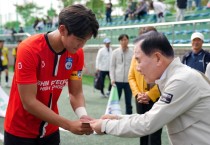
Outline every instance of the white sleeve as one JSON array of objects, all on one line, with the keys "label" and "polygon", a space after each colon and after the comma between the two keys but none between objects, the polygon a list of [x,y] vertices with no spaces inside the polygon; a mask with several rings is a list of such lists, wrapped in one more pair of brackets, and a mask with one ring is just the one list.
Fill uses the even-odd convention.
[{"label": "white sleeve", "polygon": [[129,118],[125,117],[119,120],[110,120],[106,123],[102,123],[102,129],[105,129],[105,132],[112,135],[124,137],[139,137],[147,135],[152,133],[156,131],[176,118],[190,108],[194,104],[199,100],[199,96],[194,95],[199,92],[198,88],[195,88],[195,86],[189,85],[189,83],[181,81],[182,80],[175,80],[172,82],[170,82],[161,95],[160,99],[153,105],[152,109],[144,114],[141,115],[137,114],[131,115]]},{"label": "white sleeve", "polygon": [[101,49],[99,49],[96,57],[96,67],[95,65],[96,69],[99,69],[100,57],[101,53]]},{"label": "white sleeve", "polygon": [[116,55],[115,51],[113,52],[112,52],[110,66],[110,76],[111,82],[114,81],[115,81],[115,76],[116,62],[116,58],[115,53]]},{"label": "white sleeve", "polygon": [[210,80],[210,63],[208,63],[208,65],[207,65],[205,74]]}]

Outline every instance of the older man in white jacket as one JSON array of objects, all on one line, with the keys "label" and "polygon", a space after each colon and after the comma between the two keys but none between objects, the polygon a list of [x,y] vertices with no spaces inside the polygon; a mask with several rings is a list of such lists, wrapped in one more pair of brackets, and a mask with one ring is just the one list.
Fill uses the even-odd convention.
[{"label": "older man in white jacket", "polygon": [[[112,48],[110,46],[111,40],[109,38],[105,38],[103,41],[104,43],[104,47],[100,48],[97,54],[96,59],[96,70],[99,74],[99,77],[101,77],[101,87],[100,92],[101,90],[102,97],[108,97],[109,94],[111,89],[111,84],[109,72],[110,68],[110,63],[112,52]],[[104,85],[106,76],[108,76],[109,81],[110,81],[108,89],[108,92],[106,93],[104,93]]]},{"label": "older man in white jacket", "polygon": [[135,56],[138,62],[137,69],[139,71],[144,75],[147,82],[156,82],[158,85],[161,92],[160,98],[154,105],[151,110],[141,115],[136,114],[132,115],[119,116],[109,115],[103,116],[101,119],[90,122],[92,127],[99,135],[104,133],[117,136],[128,137],[138,137],[153,133],[165,125],[167,126],[170,142],[171,145],[209,145],[210,127],[210,82],[203,74],[181,63],[180,58],[174,58],[174,52],[166,37],[162,34],[157,32],[149,32],[140,36],[136,41],[135,45],[136,49]]}]

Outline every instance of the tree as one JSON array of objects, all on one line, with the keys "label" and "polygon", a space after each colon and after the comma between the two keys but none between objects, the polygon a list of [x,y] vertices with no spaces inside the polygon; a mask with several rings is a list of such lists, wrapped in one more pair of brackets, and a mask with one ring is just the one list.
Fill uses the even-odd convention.
[{"label": "tree", "polygon": [[105,5],[103,0],[89,0],[86,4],[86,6],[92,10],[96,15],[98,18],[101,18],[102,16],[105,12]]},{"label": "tree", "polygon": [[71,5],[76,1],[74,0],[61,0],[64,6],[65,7]]},{"label": "tree", "polygon": [[47,12],[47,16],[50,16],[48,17],[53,18],[56,14],[56,10],[52,8],[50,8]]},{"label": "tree", "polygon": [[41,9],[42,11],[43,7],[39,7],[34,3],[31,2],[27,3],[22,4],[24,5],[19,5],[15,4],[16,10],[17,13],[21,16],[24,21],[26,26],[31,25],[34,21],[35,17],[35,13],[36,15]]},{"label": "tree", "polygon": [[11,22],[7,22],[4,26],[11,29],[11,28],[15,28],[14,29],[19,27],[20,23],[21,22],[15,21],[9,21]]}]

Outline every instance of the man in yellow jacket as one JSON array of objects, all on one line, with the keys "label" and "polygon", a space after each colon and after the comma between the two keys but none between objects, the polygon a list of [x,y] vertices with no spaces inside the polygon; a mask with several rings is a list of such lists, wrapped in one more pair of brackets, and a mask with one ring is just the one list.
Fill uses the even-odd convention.
[{"label": "man in yellow jacket", "polygon": [[[129,84],[132,91],[132,93],[136,100],[136,109],[138,114],[143,114],[151,109],[154,103],[160,97],[160,93],[157,85],[153,84],[147,84],[147,83],[144,78],[144,77],[141,73],[137,71],[136,67],[137,65],[137,61],[136,61],[134,56],[133,56],[130,67],[128,77]],[[140,137],[140,145],[161,145],[161,138],[162,128],[154,133],[143,137]],[[140,35],[149,31],[155,31],[157,30],[153,27],[144,27],[140,29],[139,35]],[[135,54],[135,49],[134,52]]]},{"label": "man in yellow jacket", "polygon": [[5,73],[5,79],[6,83],[5,86],[8,87],[9,87],[9,83],[8,82],[9,78],[8,67],[9,62],[8,55],[9,51],[7,47],[4,47],[4,40],[0,40],[0,48],[1,54],[0,52],[1,56],[2,66],[0,73],[0,81],[1,79],[1,72],[4,71]]}]

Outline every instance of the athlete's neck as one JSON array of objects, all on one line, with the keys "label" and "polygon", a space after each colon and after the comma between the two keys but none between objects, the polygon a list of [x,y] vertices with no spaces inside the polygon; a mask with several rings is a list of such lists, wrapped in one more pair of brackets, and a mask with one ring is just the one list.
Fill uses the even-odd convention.
[{"label": "athlete's neck", "polygon": [[62,43],[60,34],[58,30],[54,30],[56,31],[53,31],[49,33],[48,33],[47,37],[48,35],[48,39],[51,46],[53,50],[57,53],[61,52],[66,48],[64,48]]}]

